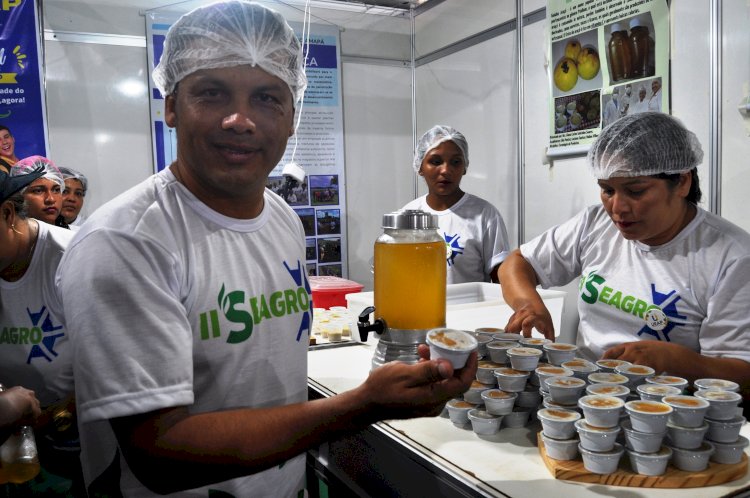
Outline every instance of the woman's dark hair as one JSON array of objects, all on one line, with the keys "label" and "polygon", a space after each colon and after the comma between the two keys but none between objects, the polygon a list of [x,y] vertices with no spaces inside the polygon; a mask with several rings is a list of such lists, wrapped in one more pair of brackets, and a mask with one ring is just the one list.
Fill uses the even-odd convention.
[{"label": "woman's dark hair", "polygon": [[[702,192],[700,188],[697,167],[689,171],[691,178],[691,186],[686,199],[687,201],[697,205],[700,201],[702,197]],[[680,173],[670,174],[661,173],[653,176],[654,178],[666,180],[672,189],[678,185],[681,175]]]},{"label": "woman's dark hair", "polygon": [[26,189],[22,189],[21,191],[16,192],[9,197],[6,201],[11,202],[14,208],[16,215],[20,218],[24,219],[28,218],[28,209],[24,199],[23,192]]}]

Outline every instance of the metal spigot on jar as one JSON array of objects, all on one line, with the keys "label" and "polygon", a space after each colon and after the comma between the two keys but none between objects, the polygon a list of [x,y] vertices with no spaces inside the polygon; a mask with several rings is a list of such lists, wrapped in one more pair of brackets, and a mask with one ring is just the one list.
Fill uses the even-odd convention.
[{"label": "metal spigot on jar", "polygon": [[[381,335],[373,360],[373,368],[394,360],[414,363],[418,362],[417,345],[425,342],[427,332],[431,329],[445,326],[446,314],[446,243],[438,231],[437,216],[420,210],[404,210],[383,215],[383,232],[374,243],[374,307],[367,308],[360,315],[358,324],[362,341],[366,340],[368,331],[373,331]],[[369,315],[374,312],[375,322],[370,324]]]}]

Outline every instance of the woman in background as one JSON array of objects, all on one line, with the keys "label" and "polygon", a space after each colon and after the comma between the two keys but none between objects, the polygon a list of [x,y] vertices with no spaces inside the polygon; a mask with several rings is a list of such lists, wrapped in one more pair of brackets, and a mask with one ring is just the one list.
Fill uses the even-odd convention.
[{"label": "woman in background", "polygon": [[447,245],[447,284],[471,282],[498,282],[497,269],[508,254],[509,248],[508,236],[502,216],[492,204],[476,196],[464,192],[460,187],[461,180],[466,173],[469,162],[467,141],[463,134],[448,126],[437,125],[425,133],[419,140],[413,163],[414,170],[425,179],[428,190],[427,194],[406,204],[402,209],[418,209],[437,215],[440,231]]},{"label": "woman in background", "polygon": [[19,160],[11,169],[11,176],[16,176],[40,169],[43,171],[43,176],[35,180],[23,190],[24,203],[27,209],[28,216],[52,225],[69,228],[61,215],[62,205],[62,192],[65,187],[65,183],[62,174],[52,161],[42,156],[32,156]]},{"label": "woman in background", "polygon": [[81,173],[71,168],[62,167],[59,168],[64,180],[65,186],[62,195],[62,209],[61,214],[66,224],[72,229],[79,227],[84,222],[84,218],[80,213],[83,206],[88,184],[87,178]]}]

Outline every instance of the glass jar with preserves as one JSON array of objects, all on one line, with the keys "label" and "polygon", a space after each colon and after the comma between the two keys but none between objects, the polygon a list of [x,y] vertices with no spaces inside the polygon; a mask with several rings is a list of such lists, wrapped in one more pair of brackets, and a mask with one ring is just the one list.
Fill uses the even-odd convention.
[{"label": "glass jar with preserves", "polygon": [[627,31],[623,29],[619,23],[614,23],[611,27],[611,37],[608,43],[608,55],[611,81],[615,82],[632,78],[633,76],[633,60],[631,50],[631,45]]},{"label": "glass jar with preserves", "polygon": [[649,76],[649,63],[651,59],[650,51],[652,42],[649,33],[648,27],[642,24],[637,16],[630,21],[630,33],[629,38],[632,57],[633,77],[644,77]]}]

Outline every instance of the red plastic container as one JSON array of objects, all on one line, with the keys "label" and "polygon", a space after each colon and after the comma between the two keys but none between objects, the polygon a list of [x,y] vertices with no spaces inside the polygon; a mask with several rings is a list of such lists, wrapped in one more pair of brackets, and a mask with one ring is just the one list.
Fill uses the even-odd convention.
[{"label": "red plastic container", "polygon": [[333,306],[347,306],[345,295],[347,294],[360,292],[365,286],[353,281],[333,276],[311,276],[308,277],[312,293],[313,307],[327,309]]}]

